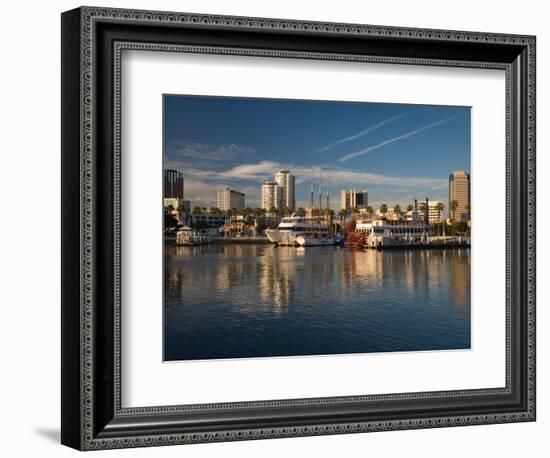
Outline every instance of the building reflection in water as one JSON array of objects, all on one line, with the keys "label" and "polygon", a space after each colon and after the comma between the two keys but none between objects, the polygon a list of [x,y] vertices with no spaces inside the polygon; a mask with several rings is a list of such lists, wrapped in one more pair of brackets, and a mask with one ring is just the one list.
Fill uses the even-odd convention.
[{"label": "building reflection in water", "polygon": [[[175,359],[230,357],[234,355],[309,354],[442,348],[470,348],[470,250],[366,251],[335,247],[294,248],[266,245],[214,244],[194,247],[165,246],[165,297],[167,337]],[[201,347],[188,349],[190,342]]]},{"label": "building reflection in water", "polygon": [[356,250],[327,247],[311,248],[279,247],[259,245],[220,244],[216,245],[189,247],[167,247],[166,260],[166,293],[170,296],[194,295],[194,290],[231,298],[233,306],[241,313],[257,313],[259,308],[265,310],[271,308],[275,316],[288,312],[297,294],[310,299],[312,313],[317,303],[323,303],[337,295],[340,303],[351,296],[356,297],[358,288],[367,304],[370,291],[386,290],[393,299],[406,296],[436,306],[438,297],[449,293],[458,312],[469,312],[470,298],[470,250],[442,250],[394,251]]}]

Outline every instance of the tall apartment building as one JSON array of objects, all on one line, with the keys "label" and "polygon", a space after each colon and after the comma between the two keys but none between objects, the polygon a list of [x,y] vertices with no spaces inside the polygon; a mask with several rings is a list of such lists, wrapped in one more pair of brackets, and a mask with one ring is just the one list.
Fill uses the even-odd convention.
[{"label": "tall apartment building", "polygon": [[296,206],[295,197],[295,176],[291,174],[289,170],[279,170],[275,175],[275,181],[282,190],[282,207],[285,208],[286,207],[293,211],[294,211]]},{"label": "tall apartment building", "polygon": [[451,209],[451,202],[456,201],[458,205],[454,214],[454,218],[459,221],[467,221],[469,216],[468,208],[470,204],[470,175],[464,171],[456,171],[449,175],[449,203],[447,208],[449,211],[449,216],[453,218],[453,213]]},{"label": "tall apartment building", "polygon": [[219,187],[217,191],[217,206],[220,210],[225,211],[234,209],[241,210],[245,208],[245,194],[239,191],[237,191],[228,187]]},{"label": "tall apartment building", "polygon": [[168,169],[164,169],[163,178],[164,198],[169,198],[184,199],[184,178],[182,173],[176,170]]},{"label": "tall apartment building", "polygon": [[364,209],[368,206],[368,191],[366,190],[357,192],[354,188],[348,191],[344,190],[341,191],[341,208],[347,210],[352,210],[353,208]]},{"label": "tall apartment building", "polygon": [[284,191],[282,187],[275,181],[266,181],[261,185],[260,206],[264,209],[268,211],[273,207],[278,210],[283,209],[283,199]]},{"label": "tall apartment building", "polygon": [[[445,212],[446,208],[442,211],[437,210],[439,203],[445,205],[443,201],[436,201],[428,200],[428,222],[431,224],[444,222],[445,218]],[[418,214],[419,218],[424,219],[424,214],[423,205],[419,207]]]}]

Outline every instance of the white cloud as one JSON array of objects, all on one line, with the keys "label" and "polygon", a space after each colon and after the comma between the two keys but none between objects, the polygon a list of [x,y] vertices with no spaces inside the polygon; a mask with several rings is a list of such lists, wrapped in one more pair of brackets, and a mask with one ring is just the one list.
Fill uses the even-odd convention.
[{"label": "white cloud", "polygon": [[273,161],[262,161],[258,163],[246,164],[239,165],[218,174],[226,178],[235,178],[247,180],[260,180],[272,177],[279,169],[284,168],[281,164]]},{"label": "white cloud", "polygon": [[246,146],[235,144],[206,144],[183,141],[179,141],[169,146],[169,150],[167,153],[167,160],[172,161],[183,161],[189,163],[196,161],[208,161],[223,162],[247,159],[251,159],[255,154],[255,149]]},{"label": "white cloud", "polygon": [[[316,193],[319,185],[319,171],[322,171],[324,189],[328,176],[331,187],[364,189],[369,189],[370,194],[374,197],[372,188],[383,187],[374,193],[378,195],[390,193],[388,196],[392,202],[397,201],[399,193],[412,193],[417,190],[423,195],[430,190],[445,189],[448,185],[448,181],[443,179],[424,177],[406,177],[386,175],[334,167],[322,167],[318,165],[313,167],[307,167],[273,161],[262,161],[255,163],[242,164],[219,171],[195,168],[183,168],[185,179],[185,198],[192,201],[194,205],[205,205],[212,206],[216,205],[218,186],[229,186],[246,194],[246,206],[254,207],[259,205],[260,185],[264,180],[273,179],[276,172],[281,169],[289,169],[296,177],[296,187],[310,183],[312,175]],[[331,200],[334,205],[339,196],[333,196]],[[303,195],[297,194],[297,199],[303,199]]]},{"label": "white cloud", "polygon": [[362,185],[366,186],[373,185],[384,185],[404,187],[411,186],[417,186],[432,187],[436,190],[447,186],[447,179],[442,179],[423,177],[406,177],[385,175],[340,168],[315,166],[311,167],[299,166],[271,161],[263,161],[256,163],[238,165],[224,171],[219,171],[195,169],[187,169],[183,171],[185,176],[210,180],[215,178],[221,185],[226,181],[232,181],[236,180],[261,182],[266,179],[272,179],[275,173],[281,169],[289,169],[296,177],[297,184],[309,182],[313,174],[314,182],[318,182],[319,171],[322,171],[323,182],[328,175],[331,185]]}]

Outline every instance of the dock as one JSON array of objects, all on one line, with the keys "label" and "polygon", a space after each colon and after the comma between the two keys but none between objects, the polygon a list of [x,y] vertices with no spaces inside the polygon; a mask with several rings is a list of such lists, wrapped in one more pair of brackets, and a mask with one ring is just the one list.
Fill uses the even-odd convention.
[{"label": "dock", "polygon": [[366,245],[362,247],[366,249],[387,250],[434,250],[449,249],[470,248],[470,243],[464,242],[457,242],[453,243],[433,243],[425,244],[427,243],[397,244],[392,244],[372,246]]}]

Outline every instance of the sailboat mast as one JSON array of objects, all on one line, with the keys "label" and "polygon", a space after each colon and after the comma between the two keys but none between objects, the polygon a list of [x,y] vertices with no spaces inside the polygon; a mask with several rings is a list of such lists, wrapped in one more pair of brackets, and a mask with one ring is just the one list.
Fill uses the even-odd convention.
[{"label": "sailboat mast", "polygon": [[321,169],[319,169],[319,214],[321,217],[322,207],[322,197],[321,180]]},{"label": "sailboat mast", "polygon": [[326,205],[327,211],[330,207],[329,200],[329,177],[327,174],[326,183]]},{"label": "sailboat mast", "polygon": [[314,207],[314,200],[313,181],[313,167],[311,171],[310,190],[310,207],[312,211]]}]

